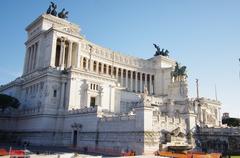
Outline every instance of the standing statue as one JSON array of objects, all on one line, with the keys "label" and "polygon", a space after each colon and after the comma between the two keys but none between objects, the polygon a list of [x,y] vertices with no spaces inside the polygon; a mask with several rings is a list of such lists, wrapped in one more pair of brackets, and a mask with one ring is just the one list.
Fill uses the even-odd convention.
[{"label": "standing statue", "polygon": [[168,58],[169,54],[168,56],[169,52],[166,48],[166,50],[162,49],[162,51],[159,46],[155,44],[153,44],[154,46],[157,50],[154,55],[155,56],[162,55],[163,56],[167,56]]}]

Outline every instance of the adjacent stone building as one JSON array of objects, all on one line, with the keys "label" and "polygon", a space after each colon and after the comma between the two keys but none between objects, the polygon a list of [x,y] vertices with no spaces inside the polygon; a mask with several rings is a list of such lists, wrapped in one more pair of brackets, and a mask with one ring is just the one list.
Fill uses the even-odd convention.
[{"label": "adjacent stone building", "polygon": [[195,142],[191,135],[197,125],[202,126],[215,127],[219,125],[221,103],[217,101],[203,98],[189,99],[186,76],[173,76],[172,73],[176,67],[176,61],[166,56],[158,55],[149,59],[144,59],[124,55],[118,52],[107,49],[91,42],[81,35],[79,26],[68,21],[49,14],[43,14],[27,26],[26,30],[28,34],[23,72],[22,76],[7,84],[0,87],[0,93],[4,93],[18,98],[21,103],[19,110],[8,110],[0,114],[0,138],[7,138],[8,133],[17,141],[27,141],[34,145],[73,146],[80,149],[119,154],[124,150],[133,150],[138,154],[150,154],[157,150],[166,148],[170,146],[195,146]]}]

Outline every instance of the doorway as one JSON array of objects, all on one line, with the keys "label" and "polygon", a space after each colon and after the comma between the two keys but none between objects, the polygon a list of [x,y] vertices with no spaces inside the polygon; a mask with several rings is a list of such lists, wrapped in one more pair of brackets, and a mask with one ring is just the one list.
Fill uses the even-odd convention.
[{"label": "doorway", "polygon": [[93,107],[94,108],[96,104],[96,97],[91,97],[90,102],[90,107]]},{"label": "doorway", "polygon": [[73,147],[76,147],[77,145],[77,130],[74,130],[73,135]]}]

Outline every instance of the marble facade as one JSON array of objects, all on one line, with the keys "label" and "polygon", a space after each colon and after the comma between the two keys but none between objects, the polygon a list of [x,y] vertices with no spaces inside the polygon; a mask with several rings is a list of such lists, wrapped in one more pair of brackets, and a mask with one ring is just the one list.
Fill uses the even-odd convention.
[{"label": "marble facade", "polygon": [[[24,67],[22,76],[7,84],[0,87],[0,93],[4,93],[18,98],[22,106],[16,111],[6,111],[0,115],[0,137],[10,131],[19,141],[27,141],[37,145],[72,146],[82,149],[95,150],[95,151],[119,153],[124,150],[129,149],[134,150],[138,154],[145,154],[152,153],[157,150],[166,148],[174,142],[183,145],[190,145],[194,146],[194,142],[190,141],[187,135],[195,129],[196,125],[214,127],[219,126],[220,102],[203,98],[189,99],[186,79],[180,80],[173,80],[171,74],[176,63],[173,59],[161,55],[148,59],[144,59],[128,56],[102,47],[89,41],[81,35],[79,26],[68,21],[51,15],[43,14],[26,27],[28,38],[25,43],[26,49]],[[171,135],[170,141],[166,134],[178,128],[185,135],[180,137]]]}]

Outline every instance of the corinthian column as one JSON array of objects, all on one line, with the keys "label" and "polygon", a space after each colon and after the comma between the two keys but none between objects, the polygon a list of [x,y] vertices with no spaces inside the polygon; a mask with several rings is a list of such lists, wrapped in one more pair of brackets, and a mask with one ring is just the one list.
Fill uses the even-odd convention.
[{"label": "corinthian column", "polygon": [[137,81],[138,83],[138,78],[137,77],[138,73],[135,71],[135,92],[139,91],[138,90]]},{"label": "corinthian column", "polygon": [[149,82],[149,89],[150,87],[149,93],[152,94],[153,93],[152,90],[152,75],[150,73]]},{"label": "corinthian column", "polygon": [[128,70],[124,71],[126,72],[126,74],[125,78],[126,76],[125,80],[127,80],[125,82],[126,86],[125,84],[126,89],[130,89],[128,87]]},{"label": "corinthian column", "polygon": [[133,71],[130,71],[130,91],[133,91]]},{"label": "corinthian column", "polygon": [[65,51],[65,42],[63,38],[61,41],[61,50],[60,53],[61,51],[60,56],[61,61],[60,59],[61,63],[60,66],[62,71],[64,69],[64,65]]},{"label": "corinthian column", "polygon": [[69,41],[68,54],[67,68],[69,68],[72,64],[72,43],[73,42]]},{"label": "corinthian column", "polygon": [[121,69],[121,86],[123,86],[123,69]]},{"label": "corinthian column", "polygon": [[142,91],[142,73],[140,71],[140,94]]}]

